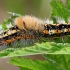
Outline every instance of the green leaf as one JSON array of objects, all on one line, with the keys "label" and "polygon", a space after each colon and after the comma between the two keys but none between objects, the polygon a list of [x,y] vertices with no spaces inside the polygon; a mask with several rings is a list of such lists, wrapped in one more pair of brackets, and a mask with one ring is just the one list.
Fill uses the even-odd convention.
[{"label": "green leaf", "polygon": [[12,12],[8,12],[6,13],[10,14],[12,19],[14,19],[14,18],[22,16],[23,15],[16,13]]},{"label": "green leaf", "polygon": [[[67,23],[68,21],[69,16],[70,18],[70,13],[68,9],[69,5],[68,8],[65,2],[65,6],[61,0],[52,0],[50,4],[51,4],[52,8],[53,8],[51,16],[53,20],[55,17],[55,16],[59,18],[60,18],[64,19]],[[68,6],[69,4],[68,3],[70,2],[67,1]]]},{"label": "green leaf", "polygon": [[23,67],[20,66],[20,68],[19,66],[20,70],[33,70],[31,69],[30,69]]},{"label": "green leaf", "polygon": [[[36,70],[44,70],[42,69],[47,70],[69,70],[70,68],[70,55],[68,54],[57,54],[59,55],[55,54],[45,54],[43,55],[45,59],[46,60],[33,60],[26,58],[19,57],[13,58],[10,60],[10,63],[16,66],[18,66],[22,67],[22,70],[23,70],[24,67],[29,69]],[[39,67],[40,67],[40,68],[39,69]],[[43,69],[43,67],[44,67],[44,68]]]},{"label": "green leaf", "polygon": [[8,29],[5,23],[3,23],[2,26],[3,29],[6,30]]},{"label": "green leaf", "polygon": [[5,30],[7,30],[8,29],[6,25],[11,23],[13,26],[14,20],[15,18],[21,16],[21,15],[16,13],[10,12],[7,13],[11,14],[11,18],[10,16],[9,18],[4,20],[2,24],[2,28]]},{"label": "green leaf", "polygon": [[50,54],[55,54],[53,53],[58,54],[58,53],[61,54],[65,54],[63,53],[67,54],[70,53],[70,44],[68,43],[59,43],[45,42],[46,43],[43,42],[41,43],[37,43],[33,46],[27,47],[29,46],[25,47],[21,47],[15,48],[17,47],[13,48],[7,48],[7,49],[0,52],[0,57],[3,57],[1,58],[6,57],[4,58],[8,57],[21,56],[35,55],[38,54],[45,54],[49,53]]},{"label": "green leaf", "polygon": [[33,60],[24,58],[16,57],[17,58],[12,58],[10,61],[10,63],[14,65],[23,67],[34,70],[64,70],[57,65],[55,64],[57,63],[52,63],[46,60],[41,61],[43,60]]},{"label": "green leaf", "polygon": [[70,61],[70,55],[68,54],[63,54],[65,55],[61,54],[56,55],[58,54],[49,54],[51,55],[47,54],[49,55],[44,55],[44,56],[46,59],[47,60],[53,63],[55,62],[57,66],[58,64],[59,66],[60,67],[64,70],[69,70],[70,68],[70,63],[69,65]]}]

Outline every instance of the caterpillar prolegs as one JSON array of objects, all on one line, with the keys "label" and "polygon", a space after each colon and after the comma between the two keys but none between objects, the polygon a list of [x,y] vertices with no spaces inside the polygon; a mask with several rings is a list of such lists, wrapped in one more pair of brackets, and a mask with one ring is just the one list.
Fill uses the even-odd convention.
[{"label": "caterpillar prolegs", "polygon": [[9,44],[15,41],[22,39],[27,40],[27,39],[30,40],[37,39],[39,37],[46,37],[44,38],[49,37],[57,37],[66,35],[70,35],[70,23],[64,23],[66,22],[54,24],[52,21],[48,22],[40,19],[33,16],[26,15],[26,16],[21,17],[17,17],[14,21],[15,25],[10,28],[9,29],[5,31],[0,34],[0,46],[5,44]]}]

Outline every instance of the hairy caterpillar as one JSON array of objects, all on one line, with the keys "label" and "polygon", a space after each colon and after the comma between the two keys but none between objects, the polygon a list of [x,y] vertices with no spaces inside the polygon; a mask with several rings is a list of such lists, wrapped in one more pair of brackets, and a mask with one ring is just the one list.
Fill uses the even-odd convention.
[{"label": "hairy caterpillar", "polygon": [[[23,16],[25,17],[20,17],[16,18],[15,23],[18,27],[19,29],[30,30],[38,31],[39,32],[44,33],[44,35],[48,36],[46,35],[52,36],[52,35],[56,36],[65,35],[63,34],[69,35],[70,33],[70,23],[64,23],[66,22],[61,23],[63,22],[57,24],[53,24],[53,22],[49,21],[51,22],[46,22],[45,20],[45,22],[42,20],[35,17],[29,16]],[[21,24],[20,25],[20,23],[21,23]]]},{"label": "hairy caterpillar", "polygon": [[53,22],[49,21],[50,22],[44,21],[33,16],[29,16],[27,15],[22,17],[17,17],[14,22],[15,22],[15,26],[14,26],[10,28],[6,31],[0,34],[0,42],[1,46],[3,44],[9,43],[8,44],[16,40],[23,39],[32,39],[36,38],[37,35],[40,36],[48,37],[49,35],[49,37],[52,36],[56,37],[65,35],[69,35],[70,33],[70,23],[64,23],[66,22],[61,23],[53,24]]}]

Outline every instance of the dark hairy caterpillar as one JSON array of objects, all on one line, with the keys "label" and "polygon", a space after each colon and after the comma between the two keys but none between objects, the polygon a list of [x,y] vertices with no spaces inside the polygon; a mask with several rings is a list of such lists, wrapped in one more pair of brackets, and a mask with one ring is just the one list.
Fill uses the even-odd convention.
[{"label": "dark hairy caterpillar", "polygon": [[70,35],[70,23],[63,23],[53,24],[53,22],[49,21],[51,22],[47,22],[42,20],[35,17],[26,15],[26,16],[21,17],[17,17],[14,22],[15,22],[15,26],[12,27],[0,34],[0,45],[8,43],[8,44],[16,40],[23,39],[30,39],[28,38],[33,39],[37,37],[35,36],[51,37],[49,36],[57,37],[65,35]]}]

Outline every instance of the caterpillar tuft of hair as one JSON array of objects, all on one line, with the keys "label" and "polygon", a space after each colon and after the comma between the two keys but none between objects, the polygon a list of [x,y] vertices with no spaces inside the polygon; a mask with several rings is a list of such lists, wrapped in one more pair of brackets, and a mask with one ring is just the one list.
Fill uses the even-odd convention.
[{"label": "caterpillar tuft of hair", "polygon": [[64,22],[60,22],[56,24],[54,24],[52,20],[47,20],[45,21],[40,19],[33,16],[26,15],[22,17],[18,17],[14,20],[15,26],[12,27],[0,34],[0,42],[1,46],[3,44],[9,43],[8,44],[16,40],[23,39],[32,39],[36,38],[37,35],[39,38],[40,35],[44,37],[49,37],[47,36],[51,37],[50,36],[56,37],[66,35],[70,35],[70,23],[66,23],[63,21]]},{"label": "caterpillar tuft of hair", "polygon": [[19,17],[15,19],[15,23],[19,29],[29,30],[33,30],[41,32],[43,32],[44,28],[44,22],[42,20],[35,17],[26,15],[27,16],[22,17]]}]

